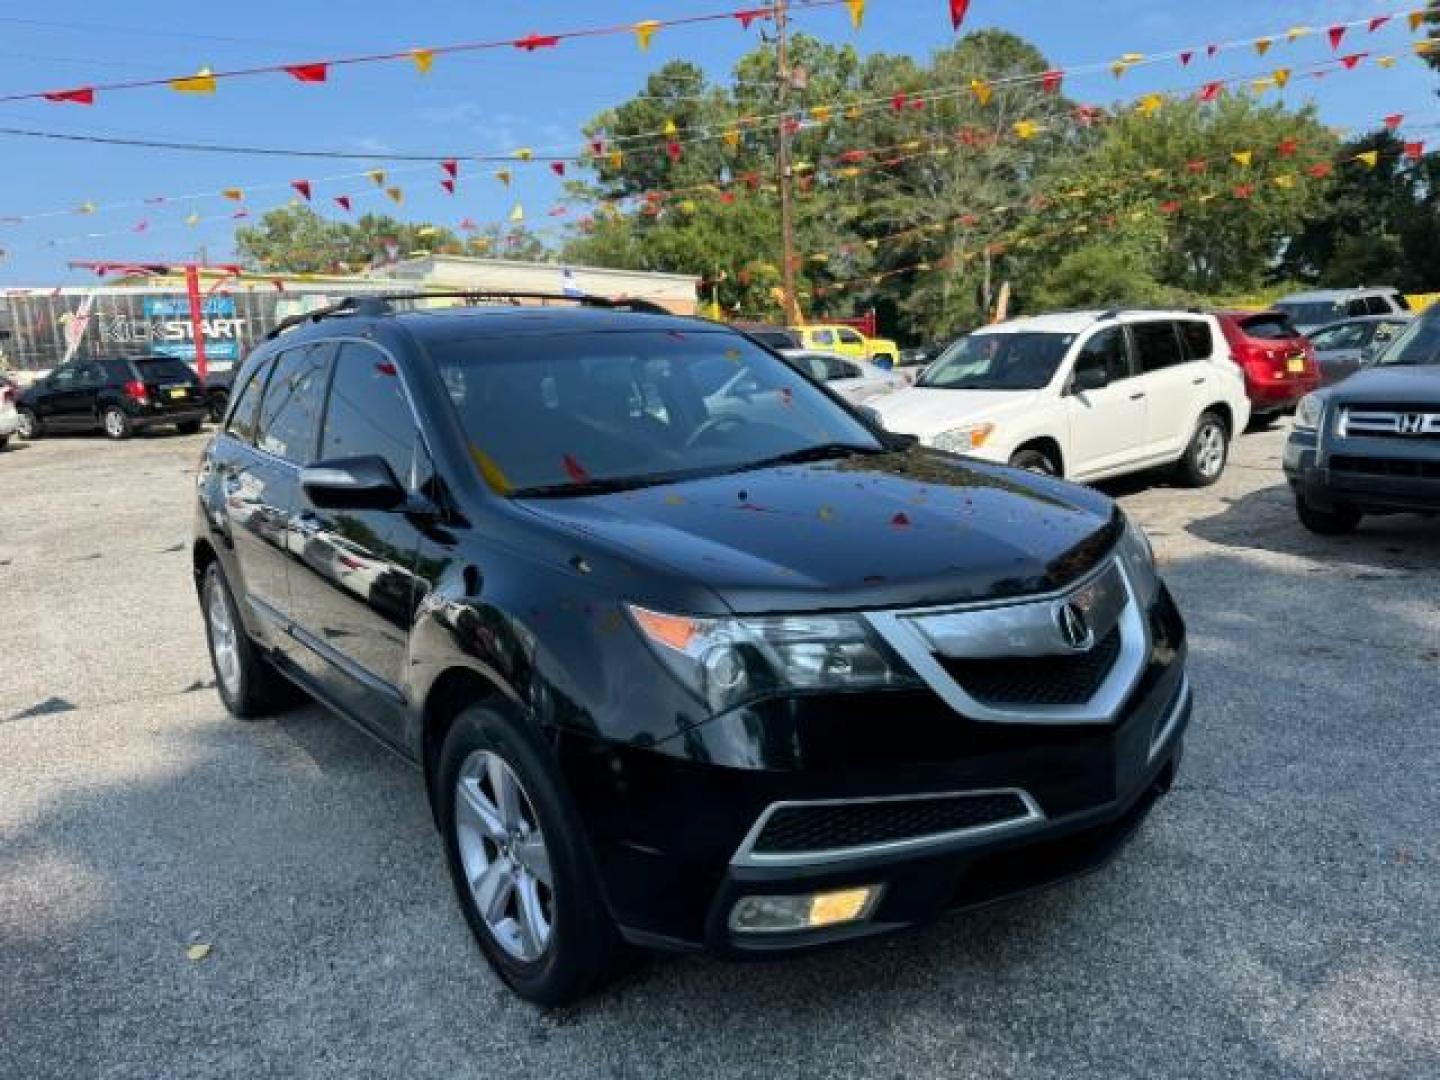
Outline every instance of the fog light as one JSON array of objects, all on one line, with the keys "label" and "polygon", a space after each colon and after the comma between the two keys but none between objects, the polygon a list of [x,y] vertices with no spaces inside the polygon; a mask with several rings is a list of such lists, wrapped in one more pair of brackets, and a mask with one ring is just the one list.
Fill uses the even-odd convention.
[{"label": "fog light", "polygon": [[787,896],[756,896],[743,898],[733,907],[729,921],[731,930],[738,933],[781,933],[817,929],[865,920],[869,918],[883,890],[883,886],[875,885],[822,893]]}]

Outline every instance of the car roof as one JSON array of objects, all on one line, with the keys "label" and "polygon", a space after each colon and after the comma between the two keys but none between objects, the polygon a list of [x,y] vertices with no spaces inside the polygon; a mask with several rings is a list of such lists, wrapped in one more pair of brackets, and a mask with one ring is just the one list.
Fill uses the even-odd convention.
[{"label": "car roof", "polygon": [[1359,287],[1347,289],[1332,289],[1316,290],[1292,294],[1277,300],[1276,304],[1287,303],[1321,302],[1370,295],[1388,295],[1398,292],[1392,287],[1383,286],[1379,287]]},{"label": "car roof", "polygon": [[977,328],[972,334],[1037,333],[1078,334],[1103,321],[1125,322],[1140,318],[1202,320],[1204,313],[1194,311],[1130,308],[1069,311],[1017,318],[1009,321]]}]

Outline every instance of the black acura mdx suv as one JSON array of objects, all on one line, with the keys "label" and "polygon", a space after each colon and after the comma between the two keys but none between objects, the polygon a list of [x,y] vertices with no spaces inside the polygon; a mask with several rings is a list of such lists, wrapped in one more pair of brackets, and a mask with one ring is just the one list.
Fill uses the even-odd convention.
[{"label": "black acura mdx suv", "polygon": [[487,959],[517,994],[544,1005],[572,1000],[598,985],[632,945],[757,957],[901,928],[1092,870],[1120,847],[1174,779],[1191,707],[1183,624],[1142,535],[1105,496],[1061,481],[947,455],[881,431],[748,337],[719,325],[601,299],[518,305],[470,295],[463,307],[417,310],[409,298],[352,300],[283,325],[242,365],[224,424],[201,461],[193,559],[220,696],[239,717],[276,711],[298,686],[421,767],[461,906]]}]

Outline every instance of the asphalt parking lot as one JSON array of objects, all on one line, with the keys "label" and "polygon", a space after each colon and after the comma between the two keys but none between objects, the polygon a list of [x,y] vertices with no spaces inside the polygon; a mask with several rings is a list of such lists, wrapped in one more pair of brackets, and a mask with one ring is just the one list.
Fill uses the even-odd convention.
[{"label": "asphalt parking lot", "polygon": [[1119,861],[1098,876],[913,934],[763,967],[661,957],[580,1008],[544,1015],[517,1001],[487,971],[453,901],[417,773],[317,707],[246,725],[227,716],[213,690],[187,554],[195,463],[204,438],[51,439],[0,452],[0,1077],[779,1077],[1419,1077],[1440,1075],[1440,521],[1371,521],[1354,537],[1321,541],[1298,527],[1278,469],[1283,430],[1245,437],[1223,482],[1199,494],[1134,480],[1113,489],[1148,528],[1191,626],[1197,709],[1180,782]]}]

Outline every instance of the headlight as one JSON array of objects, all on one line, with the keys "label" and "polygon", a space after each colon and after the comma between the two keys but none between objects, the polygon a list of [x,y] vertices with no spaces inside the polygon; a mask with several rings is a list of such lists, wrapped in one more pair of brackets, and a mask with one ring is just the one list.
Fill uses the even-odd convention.
[{"label": "headlight", "polygon": [[1317,431],[1322,424],[1325,408],[1324,400],[1319,394],[1310,394],[1302,398],[1297,407],[1294,419],[1294,426],[1295,430],[1312,431]]},{"label": "headlight", "polygon": [[997,429],[994,423],[982,423],[953,429],[942,433],[934,438],[932,444],[936,449],[953,453],[970,453],[983,447]]},{"label": "headlight", "polygon": [[920,685],[916,676],[870,629],[862,619],[852,616],[806,616],[751,618],[700,618],[662,614],[627,604],[634,623],[679,680],[718,713],[758,697],[792,691],[877,689]]},{"label": "headlight", "polygon": [[1147,609],[1154,603],[1158,595],[1160,583],[1152,546],[1144,531],[1134,522],[1128,519],[1119,546],[1120,555],[1142,608]]}]

